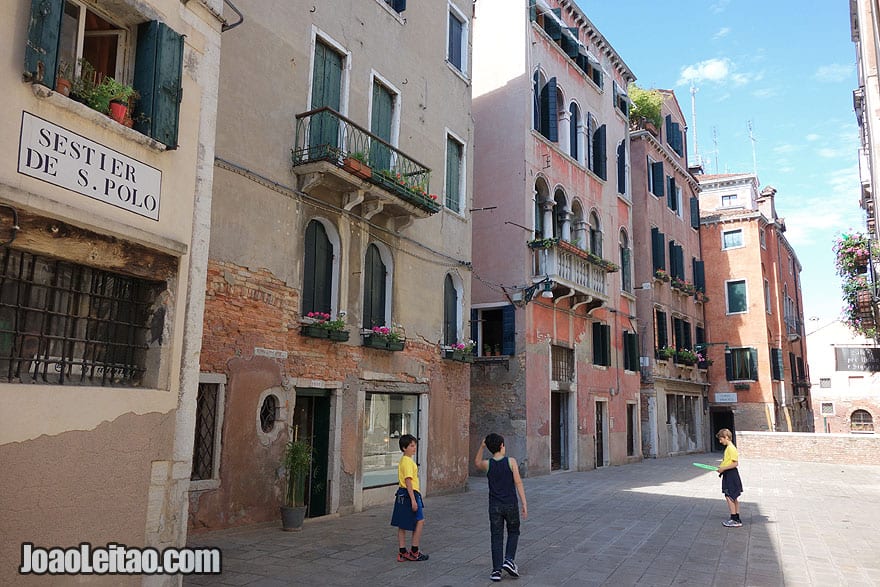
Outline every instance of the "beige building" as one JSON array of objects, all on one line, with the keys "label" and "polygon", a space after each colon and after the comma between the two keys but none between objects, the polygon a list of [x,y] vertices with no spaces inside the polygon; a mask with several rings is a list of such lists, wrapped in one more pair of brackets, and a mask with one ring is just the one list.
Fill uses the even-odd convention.
[{"label": "beige building", "polygon": [[[0,496],[0,584],[17,584],[21,542],[48,547],[116,543],[132,546],[181,546],[185,541],[186,495],[189,479],[207,247],[221,25],[219,0],[183,3],[173,0],[99,2],[87,0],[12,0],[0,7],[0,46],[6,58],[0,72],[5,93],[5,112],[0,118],[0,257]],[[132,84],[140,95],[116,121],[103,112],[118,90],[106,78]],[[142,577],[103,577],[103,584],[140,584]],[[180,577],[153,578],[152,582],[176,583]]]},{"label": "beige building", "polygon": [[[397,485],[398,439],[408,433],[418,437],[421,489],[426,495],[464,490],[468,464],[469,364],[450,347],[469,338],[470,279],[473,136],[471,113],[471,2],[327,1],[321,2],[236,0],[245,22],[224,36],[205,325],[201,362],[203,379],[190,514],[191,528],[208,529],[279,519],[283,482],[276,473],[288,438],[309,439],[315,449],[307,490],[308,516],[355,512],[373,504],[390,504]],[[392,341],[373,329],[393,329]]]}]

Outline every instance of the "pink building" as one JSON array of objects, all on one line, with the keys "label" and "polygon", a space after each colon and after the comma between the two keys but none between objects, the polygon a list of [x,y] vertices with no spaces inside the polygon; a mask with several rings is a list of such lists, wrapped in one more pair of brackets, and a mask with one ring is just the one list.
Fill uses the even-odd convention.
[{"label": "pink building", "polygon": [[635,250],[643,253],[635,257],[634,265],[642,363],[641,412],[642,451],[645,457],[659,457],[707,450],[709,435],[708,419],[704,409],[707,392],[707,361],[701,361],[709,343],[704,315],[706,284],[700,245],[699,185],[688,170],[685,121],[674,92],[656,89],[663,97],[660,127],[643,119],[632,123],[630,137],[632,158],[631,175]]},{"label": "pink building", "polygon": [[475,177],[473,231],[472,337],[478,342],[480,355],[471,371],[471,448],[490,430],[505,435],[509,454],[519,457],[530,476],[558,469],[580,470],[641,459],[639,420],[639,348],[632,277],[632,199],[627,185],[629,150],[626,86],[635,76],[574,1],[481,0],[475,7],[474,56]]}]

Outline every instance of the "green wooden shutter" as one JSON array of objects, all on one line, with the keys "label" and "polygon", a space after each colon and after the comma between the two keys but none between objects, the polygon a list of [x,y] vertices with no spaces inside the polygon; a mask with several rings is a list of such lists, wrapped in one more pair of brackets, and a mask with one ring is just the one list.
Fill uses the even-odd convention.
[{"label": "green wooden shutter", "polygon": [[64,14],[65,0],[32,0],[28,30],[28,38],[25,49],[25,78],[29,81],[45,85],[54,89],[58,63],[61,25]]},{"label": "green wooden shutter", "polygon": [[457,330],[458,320],[458,293],[454,286],[451,276],[446,275],[444,282],[444,344],[451,345],[458,342]]},{"label": "green wooden shutter", "polygon": [[668,328],[666,316],[666,313],[660,310],[656,310],[655,313],[656,316],[655,321],[655,325],[658,349],[668,346]]},{"label": "green wooden shutter", "polygon": [[601,324],[595,321],[592,325],[593,361],[594,365],[602,365],[602,351],[601,353],[602,337]]},{"label": "green wooden shutter", "polygon": [[315,312],[321,312],[330,313],[332,304],[332,246],[321,223],[314,220],[308,224],[305,235],[305,250],[303,284],[303,300],[302,313]]},{"label": "green wooden shutter", "polygon": [[[372,101],[371,132],[389,144],[392,138],[393,96],[390,91],[375,80],[373,84]],[[389,146],[374,140],[370,145],[370,164],[373,169],[390,169],[391,151]]]},{"label": "green wooden shutter", "polygon": [[617,150],[617,190],[619,194],[626,194],[626,154],[625,141],[621,141],[618,145]]},{"label": "green wooden shutter", "polygon": [[575,27],[576,28],[566,28],[561,37],[561,46],[564,52],[571,58],[576,58],[579,52],[579,46],[578,42],[579,34],[579,29]]},{"label": "green wooden shutter", "polygon": [[774,380],[780,381],[784,379],[784,367],[782,350],[777,348],[770,348],[771,362],[771,378]]},{"label": "green wooden shutter", "polygon": [[456,212],[461,212],[461,193],[460,195],[462,147],[459,143],[450,137],[447,137],[446,168],[446,207]]},{"label": "green wooden shutter", "polygon": [[[471,309],[470,314],[470,339],[476,342],[479,342],[479,311],[476,309]],[[475,355],[479,355],[478,349],[479,348],[475,347],[474,352]]]},{"label": "green wooden shutter", "polygon": [[604,124],[597,128],[593,136],[593,142],[594,164],[593,170],[602,180],[607,179],[606,135],[606,125]]},{"label": "green wooden shutter", "polygon": [[[544,30],[553,40],[559,42],[562,37],[562,30],[558,22],[553,18],[548,15],[545,15],[544,20]],[[561,9],[551,9],[554,13],[559,12],[557,16],[561,16]]]},{"label": "green wooden shutter", "polygon": [[726,380],[730,381],[734,380],[733,357],[733,352],[729,352],[725,351],[725,366]]},{"label": "green wooden shutter", "polygon": [[757,381],[759,378],[758,372],[757,353],[757,349],[753,348],[749,348],[749,365],[750,379]]},{"label": "green wooden shutter", "polygon": [[664,168],[662,162],[655,162],[651,163],[652,171],[652,183],[651,190],[653,194],[659,197],[664,197]]},{"label": "green wooden shutter", "polygon": [[556,107],[557,105],[557,82],[555,77],[552,77],[541,90],[540,100],[541,134],[552,142],[558,142],[558,115]]},{"label": "green wooden shutter", "polygon": [[536,71],[533,77],[533,128],[541,133],[541,111],[540,107],[541,101],[541,92],[542,88],[539,87],[539,75]]},{"label": "green wooden shutter", "polygon": [[178,146],[178,138],[180,103],[182,99],[182,71],[184,38],[160,21],[149,21],[138,26],[138,37],[133,85],[140,95],[140,99],[136,102],[135,129],[174,149]]},{"label": "green wooden shutter", "polygon": [[665,270],[666,266],[665,257],[665,236],[656,226],[651,229],[653,272],[661,269]]},{"label": "green wooden shutter", "polygon": [[386,325],[385,308],[385,291],[386,269],[376,246],[372,244],[368,246],[365,262],[364,294],[363,327],[369,329],[378,326]]},{"label": "green wooden shutter", "polygon": [[705,293],[706,289],[705,280],[705,268],[703,260],[698,260],[694,258],[693,261],[694,285],[696,290]]},{"label": "green wooden shutter", "polygon": [[693,346],[692,331],[691,324],[686,320],[682,320],[683,337],[683,341],[684,347],[690,350],[693,350]]},{"label": "green wooden shutter", "polygon": [[624,290],[628,292],[632,290],[631,254],[631,250],[625,247],[621,249],[621,266],[622,286]]},{"label": "green wooden shutter", "polygon": [[502,307],[502,354],[510,356],[514,355],[516,351],[515,345],[516,339],[516,331],[515,308],[512,304]]},{"label": "green wooden shutter", "polygon": [[[342,56],[319,40],[315,46],[311,103],[311,109],[318,109],[324,107],[329,107],[337,112],[341,111]],[[312,115],[310,125],[309,143],[312,157],[317,158],[325,157],[333,153],[338,145],[338,137],[339,121],[337,117],[327,112]]]},{"label": "green wooden shutter", "polygon": [[537,17],[537,8],[536,4],[537,0],[529,0],[528,11],[529,9],[529,18],[532,22],[536,21]]},{"label": "green wooden shutter", "polygon": [[460,71],[462,70],[462,44],[463,24],[451,11],[449,14],[449,30],[448,61]]},{"label": "green wooden shutter", "polygon": [[611,366],[611,329],[610,325],[602,325],[602,336],[603,358],[603,365],[607,366]]},{"label": "green wooden shutter", "polygon": [[676,266],[677,264],[678,275],[679,279],[686,279],[685,270],[683,251],[683,246],[676,244],[675,248]]},{"label": "green wooden shutter", "polygon": [[392,9],[399,13],[406,10],[406,0],[392,0]]},{"label": "green wooden shutter", "polygon": [[690,198],[690,217],[691,227],[695,229],[699,229],[700,225],[699,198],[695,196]]},{"label": "green wooden shutter", "polygon": [[668,179],[668,192],[667,198],[668,202],[668,206],[672,211],[677,211],[677,197],[676,182],[674,177],[670,176]]}]

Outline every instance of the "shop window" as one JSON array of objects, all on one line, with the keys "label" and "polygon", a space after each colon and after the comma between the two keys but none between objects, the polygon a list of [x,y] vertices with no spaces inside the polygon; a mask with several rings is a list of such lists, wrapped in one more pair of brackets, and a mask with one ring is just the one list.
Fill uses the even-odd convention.
[{"label": "shop window", "polygon": [[364,432],[364,442],[362,451],[363,461],[363,488],[398,484],[398,465],[401,455],[398,439],[405,434],[411,434],[418,439],[422,436],[420,426],[420,406],[419,396],[414,394],[392,394],[367,392],[365,396],[363,428]]}]

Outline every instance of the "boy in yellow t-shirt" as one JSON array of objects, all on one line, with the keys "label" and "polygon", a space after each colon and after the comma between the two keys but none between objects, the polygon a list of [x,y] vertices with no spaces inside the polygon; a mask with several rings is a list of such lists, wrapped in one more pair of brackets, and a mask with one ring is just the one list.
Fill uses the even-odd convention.
[{"label": "boy in yellow t-shirt", "polygon": [[740,519],[738,498],[743,492],[742,482],[738,470],[738,451],[732,441],[732,432],[725,428],[718,431],[716,437],[725,448],[723,459],[718,469],[719,476],[722,480],[722,492],[725,496],[729,508],[730,518],[722,523],[726,527],[741,527],[742,523]]},{"label": "boy in yellow t-shirt", "polygon": [[[429,556],[419,550],[420,539],[424,523],[423,503],[419,489],[418,466],[414,459],[417,449],[417,440],[413,435],[405,434],[399,438],[399,446],[403,453],[398,466],[399,487],[395,496],[395,503],[390,525],[398,527],[398,538],[399,552],[397,558],[398,562],[409,561],[423,561],[428,560]],[[412,531],[412,538],[411,549],[407,553],[406,544],[406,531]]]}]

